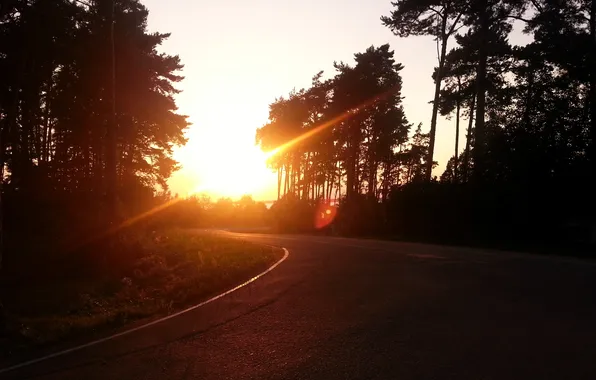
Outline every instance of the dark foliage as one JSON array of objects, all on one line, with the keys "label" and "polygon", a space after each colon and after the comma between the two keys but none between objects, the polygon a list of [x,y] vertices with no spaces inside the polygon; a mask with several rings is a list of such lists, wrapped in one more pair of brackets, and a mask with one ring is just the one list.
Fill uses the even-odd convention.
[{"label": "dark foliage", "polygon": [[[76,250],[88,240],[116,222],[127,219],[153,206],[155,187],[166,191],[166,180],[177,167],[171,156],[173,146],[185,143],[183,132],[188,124],[185,116],[177,114],[173,96],[177,91],[174,84],[182,79],[177,73],[182,67],[178,57],[159,53],[155,50],[169,35],[158,33],[149,34],[146,29],[148,11],[138,0],[115,0],[113,16],[110,1],[17,0],[2,3],[0,10],[0,167],[1,171],[5,264],[30,260],[30,255],[50,256],[54,253]],[[118,194],[118,215],[113,215],[108,194]],[[114,27],[113,37],[109,31],[112,19]],[[117,161],[110,167],[113,156]]]},{"label": "dark foliage", "polygon": [[[437,87],[430,134],[422,134],[420,127],[408,138],[410,127],[403,113],[384,112],[384,118],[373,117],[379,109],[378,97],[383,95],[381,71],[366,62],[385,59],[377,48],[356,56],[356,67],[337,63],[338,75],[323,83],[318,75],[312,88],[281,99],[271,105],[270,123],[257,132],[257,139],[266,151],[281,147],[271,161],[279,176],[280,194],[291,193],[303,201],[321,199],[342,199],[334,225],[335,232],[356,235],[382,235],[418,240],[529,249],[550,247],[563,253],[584,249],[593,250],[596,242],[596,187],[596,60],[596,11],[592,1],[511,0],[421,1],[400,0],[393,3],[395,10],[381,21],[398,36],[431,35],[437,39],[439,66],[432,75]],[[432,156],[436,111],[454,121],[456,128],[467,128],[465,144],[455,140],[455,152],[439,181],[430,178],[429,165]],[[527,46],[512,46],[508,40],[515,21],[524,23],[526,32],[534,37]],[[317,177],[320,171],[325,191],[312,193],[300,187]],[[317,96],[317,108],[302,107],[309,94],[327,92],[328,96]],[[450,52],[440,52],[452,33],[457,44]],[[401,110],[400,95],[391,98],[391,106]],[[279,108],[292,117],[291,122],[280,117]]]}]

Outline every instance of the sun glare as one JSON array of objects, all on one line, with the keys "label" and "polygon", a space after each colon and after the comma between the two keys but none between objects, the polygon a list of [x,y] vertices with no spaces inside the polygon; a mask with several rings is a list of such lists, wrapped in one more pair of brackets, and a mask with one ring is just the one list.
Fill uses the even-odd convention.
[{"label": "sun glare", "polygon": [[186,150],[182,164],[188,168],[192,167],[192,171],[196,172],[198,179],[198,186],[194,188],[194,193],[203,193],[215,198],[222,197],[238,198],[245,194],[249,194],[256,198],[261,198],[263,193],[271,186],[271,179],[273,174],[266,166],[267,155],[262,152],[247,136],[230,136],[210,136],[206,138],[197,139],[200,143],[193,149]]},{"label": "sun glare", "polygon": [[214,165],[209,169],[204,171],[201,176],[204,184],[196,189],[197,192],[204,192],[218,196],[237,198],[245,194],[249,194],[254,195],[265,188],[267,184],[266,181],[270,176],[270,172],[266,167],[266,159],[265,154],[256,147],[250,147],[253,149],[244,149],[240,151],[231,152],[226,149],[222,150],[217,149],[212,156]]}]

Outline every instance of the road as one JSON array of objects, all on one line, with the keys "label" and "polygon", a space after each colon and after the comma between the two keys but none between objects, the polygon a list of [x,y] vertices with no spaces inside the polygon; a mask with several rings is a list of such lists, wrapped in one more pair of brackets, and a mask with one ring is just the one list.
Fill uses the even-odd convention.
[{"label": "road", "polygon": [[596,379],[596,264],[574,260],[416,244],[335,238],[246,234],[231,234],[252,241],[286,247],[291,255],[282,264],[250,285],[203,307],[156,325],[116,339],[5,374],[1,378],[76,379],[455,379]]}]

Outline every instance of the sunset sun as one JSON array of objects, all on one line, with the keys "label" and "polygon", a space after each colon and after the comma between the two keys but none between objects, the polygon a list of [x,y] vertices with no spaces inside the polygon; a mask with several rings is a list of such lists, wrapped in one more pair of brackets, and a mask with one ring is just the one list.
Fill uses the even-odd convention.
[{"label": "sunset sun", "polygon": [[266,165],[267,155],[254,145],[254,136],[250,133],[229,133],[230,129],[222,128],[215,130],[198,129],[190,138],[193,142],[179,151],[177,157],[184,165],[183,175],[185,180],[193,190],[188,194],[206,194],[213,198],[228,197],[236,199],[246,194],[251,195],[256,198],[267,198],[266,190],[272,186],[274,175]]},{"label": "sunset sun", "polygon": [[267,180],[270,176],[270,172],[266,166],[266,156],[258,147],[249,145],[247,146],[234,146],[230,147],[220,146],[214,146],[209,155],[215,161],[213,166],[208,167],[202,173],[202,183],[194,190],[199,193],[204,192],[217,196],[237,198],[245,194],[249,194],[253,195],[263,189],[267,186]]}]

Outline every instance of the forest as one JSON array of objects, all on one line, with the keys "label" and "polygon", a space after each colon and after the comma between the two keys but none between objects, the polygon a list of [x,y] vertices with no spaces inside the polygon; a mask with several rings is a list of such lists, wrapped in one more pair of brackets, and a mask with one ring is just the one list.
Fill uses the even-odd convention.
[{"label": "forest", "polygon": [[178,165],[171,157],[173,147],[185,143],[186,116],[178,114],[174,96],[178,91],[176,85],[182,78],[178,73],[183,67],[178,57],[156,52],[157,48],[169,35],[146,32],[148,10],[137,0],[112,2],[52,0],[22,1],[2,1],[0,12],[0,167],[3,173],[2,194],[5,260],[10,261],[13,250],[28,251],[24,243],[39,241],[50,249],[63,250],[65,242],[82,241],[89,234],[144,210],[157,199],[154,195],[167,189],[166,181]]},{"label": "forest", "polygon": [[[393,52],[389,45],[373,46],[354,56],[354,65],[336,61],[334,76],[324,80],[322,71],[314,76],[310,87],[279,97],[269,107],[269,122],[256,131],[256,140],[263,150],[273,153],[268,165],[278,174],[278,202],[308,206],[341,198],[335,225],[341,234],[389,235],[409,239],[518,247],[560,244],[584,245],[594,241],[594,199],[596,108],[596,14],[593,2],[588,0],[462,0],[426,1],[402,0],[394,2],[391,14],[381,16],[381,22],[398,37],[431,36],[437,45],[437,67],[429,76],[435,84],[429,128],[409,121],[403,108],[399,56],[408,52]],[[454,153],[441,176],[432,176],[437,118],[445,115],[455,127]],[[524,46],[515,46],[508,42],[514,23],[522,24],[524,33],[533,36],[532,42]],[[465,141],[459,141],[460,131],[465,131]],[[307,217],[302,223],[307,230],[310,222]]]},{"label": "forest", "polygon": [[[178,113],[174,97],[177,92],[183,66],[178,56],[158,52],[158,48],[169,34],[147,32],[148,11],[138,0],[3,0],[0,4],[0,165],[1,175],[0,328],[0,354],[25,338],[19,331],[25,324],[26,313],[36,319],[48,314],[47,320],[59,320],[54,311],[72,307],[81,309],[83,281],[101,283],[109,276],[118,276],[138,263],[139,252],[148,252],[149,237],[141,231],[121,228],[123,222],[165,202],[168,178],[179,166],[172,157],[173,147],[186,143],[184,133],[189,124],[186,116]],[[69,289],[76,290],[75,305],[68,301]],[[65,326],[55,326],[56,331],[63,331]],[[57,309],[48,308],[53,300]],[[115,305],[114,319],[120,311]],[[43,328],[44,334],[53,329]]]}]

